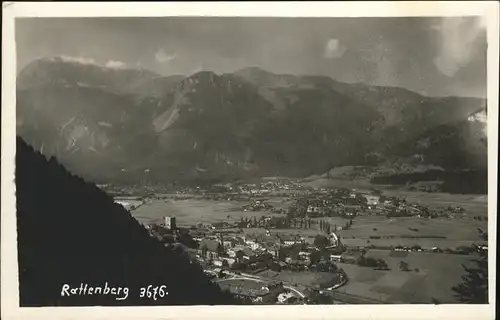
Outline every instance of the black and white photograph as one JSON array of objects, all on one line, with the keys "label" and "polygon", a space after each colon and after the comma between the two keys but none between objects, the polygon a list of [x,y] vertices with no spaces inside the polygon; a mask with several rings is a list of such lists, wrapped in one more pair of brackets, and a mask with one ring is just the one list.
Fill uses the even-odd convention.
[{"label": "black and white photograph", "polygon": [[[72,16],[68,10],[68,16],[23,16],[13,19],[13,102],[12,144],[12,225],[7,226],[16,242],[7,244],[16,254],[15,270],[18,284],[13,298],[20,307],[272,306],[323,305],[491,305],[494,250],[491,234],[496,235],[496,174],[497,132],[498,96],[493,99],[487,82],[498,70],[488,66],[489,31],[487,15],[373,16],[290,16],[200,15],[108,16]],[[2,200],[4,191],[4,122],[2,126]],[[2,206],[2,232],[6,221]],[[2,238],[2,262],[6,244]]]}]

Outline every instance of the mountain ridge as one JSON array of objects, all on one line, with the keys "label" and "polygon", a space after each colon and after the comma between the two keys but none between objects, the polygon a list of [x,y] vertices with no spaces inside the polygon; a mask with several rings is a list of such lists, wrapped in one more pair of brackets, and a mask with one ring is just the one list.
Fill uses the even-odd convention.
[{"label": "mountain ridge", "polygon": [[[31,71],[22,73],[18,80],[18,129],[21,135],[38,148],[43,145],[48,155],[58,141],[88,149],[88,141],[108,140],[107,146],[94,148],[111,160],[90,160],[66,153],[62,158],[65,164],[78,171],[96,171],[92,176],[124,176],[127,168],[155,168],[160,179],[202,179],[219,176],[270,175],[307,175],[326,172],[332,167],[342,165],[374,165],[395,157],[408,157],[408,153],[422,153],[420,149],[397,146],[413,145],[416,138],[428,134],[439,140],[442,132],[436,129],[447,125],[459,137],[467,130],[472,136],[484,129],[465,121],[474,113],[486,109],[486,101],[481,99],[451,97],[441,98],[427,97],[403,88],[346,84],[325,76],[275,74],[256,67],[243,68],[233,73],[216,74],[210,71],[201,71],[188,76],[163,77],[153,73],[136,73],[115,68],[110,73],[84,65],[75,71],[75,64],[57,60],[49,63],[30,64]],[[73,133],[44,134],[40,127],[59,128],[75,116],[82,118],[86,129],[73,128]],[[443,151],[451,160],[454,150],[469,151],[460,146],[462,138],[453,140]],[[461,167],[476,166],[482,162],[463,160]],[[483,149],[471,148],[477,157],[486,157]],[[97,169],[84,170],[94,162]],[[123,117],[114,116],[112,109],[118,114],[126,111]],[[86,79],[88,86],[80,86],[81,79]],[[112,146],[122,148],[122,152],[112,151]],[[111,128],[124,128],[113,133]],[[60,114],[53,118],[55,110]],[[41,112],[46,114],[37,120]],[[446,160],[439,165],[447,166]],[[472,159],[468,154],[464,159]]]}]

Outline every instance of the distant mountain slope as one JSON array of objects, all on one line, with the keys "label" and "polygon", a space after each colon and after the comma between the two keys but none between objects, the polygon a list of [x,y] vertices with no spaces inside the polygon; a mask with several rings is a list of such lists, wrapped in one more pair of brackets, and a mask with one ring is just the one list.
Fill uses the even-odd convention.
[{"label": "distant mountain slope", "polygon": [[[472,113],[485,109],[486,100],[454,97],[438,98],[426,97],[402,88],[382,87],[343,83],[324,76],[279,75],[254,67],[239,70],[232,74],[218,75],[207,70],[188,76],[163,77],[143,70],[113,69],[53,59],[42,59],[27,66],[18,77],[17,127],[19,134],[45,154],[56,154],[63,163],[76,172],[93,178],[143,180],[145,170],[151,173],[148,178],[160,181],[172,179],[191,181],[199,179],[222,179],[255,175],[287,175],[302,176],[323,173],[333,166],[352,165],[377,165],[397,160],[402,161],[418,156],[423,165],[438,164],[444,168],[475,167],[486,155],[480,139],[472,138],[480,126],[466,121]],[[456,138],[449,140],[450,129]]]},{"label": "distant mountain slope", "polygon": [[142,98],[132,95],[120,95],[97,88],[71,85],[45,84],[17,91],[17,128],[18,134],[43,153],[50,156],[55,156],[71,168],[86,176],[93,178],[108,172],[119,172],[120,168],[127,164],[137,161],[145,155],[154,151],[156,137],[151,124],[154,113],[158,106],[158,100],[153,98]]},{"label": "distant mountain slope", "polygon": [[69,60],[63,57],[55,57],[51,58],[44,58],[35,60],[22,69],[17,78],[17,89],[24,89],[49,83],[51,84],[68,85],[87,87],[95,87],[119,93],[124,93],[124,89],[138,85],[142,82],[160,77],[160,75],[145,69],[129,69],[104,67],[91,63],[87,64]]},{"label": "distant mountain slope", "polygon": [[[281,96],[275,93],[286,90],[292,92],[298,92],[302,90],[321,90],[325,92],[333,92],[350,103],[367,106],[373,109],[378,116],[372,115],[373,119],[368,131],[370,139],[366,135],[362,141],[372,144],[372,152],[382,155],[383,158],[406,157],[422,153],[429,156],[422,158],[425,163],[454,168],[458,165],[466,168],[470,166],[477,167],[486,157],[486,150],[484,144],[486,136],[481,134],[485,124],[475,124],[466,121],[469,116],[478,112],[485,112],[486,104],[485,99],[454,97],[426,97],[403,88],[393,87],[371,86],[363,84],[353,84],[343,83],[324,76],[310,76],[276,75],[255,67],[240,70],[234,73],[265,89],[266,93],[274,92],[274,96]],[[450,136],[439,133],[452,130],[456,140],[449,140]],[[433,141],[433,144],[415,143],[417,141]],[[459,160],[455,158],[459,154]],[[341,131],[348,133],[345,129]]]},{"label": "distant mountain slope", "polygon": [[[114,203],[112,198],[90,183],[70,174],[53,157],[49,161],[17,137],[16,170],[17,225],[18,238],[20,306],[62,306],[111,305],[147,305],[230,304],[239,303],[230,294],[223,292],[205,276],[201,268],[192,262],[180,251],[164,247],[161,243],[149,236],[147,231],[121,206]],[[82,283],[92,286],[104,286],[106,282],[111,286],[129,287],[130,291],[126,300],[117,301],[113,295],[104,296],[96,295],[61,297],[62,285],[67,284],[77,288]],[[150,285],[165,285],[169,294],[164,298],[155,300],[140,297],[140,287]]]}]

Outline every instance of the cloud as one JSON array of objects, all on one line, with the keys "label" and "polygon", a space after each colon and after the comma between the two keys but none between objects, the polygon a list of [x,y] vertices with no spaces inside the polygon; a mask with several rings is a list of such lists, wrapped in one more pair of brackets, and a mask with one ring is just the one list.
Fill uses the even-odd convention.
[{"label": "cloud", "polygon": [[91,65],[89,64],[96,65],[97,65],[97,63],[93,58],[83,57],[77,57],[71,56],[63,55],[58,57],[65,62],[75,62],[77,63]]},{"label": "cloud", "polygon": [[111,60],[107,61],[104,65],[99,63],[94,58],[79,56],[75,56],[61,55],[53,58],[55,59],[59,59],[65,62],[77,63],[87,65],[94,65],[96,66],[117,69],[121,69],[126,68],[126,64],[124,62],[116,60]]},{"label": "cloud", "polygon": [[126,67],[126,64],[124,62],[115,60],[109,60],[105,65],[105,67],[109,68],[118,69],[122,69]]},{"label": "cloud", "polygon": [[342,57],[346,50],[346,48],[342,45],[338,39],[333,38],[328,40],[325,46],[324,55],[325,58],[330,59],[334,59]]},{"label": "cloud", "polygon": [[165,52],[163,48],[161,48],[156,52],[155,57],[156,61],[157,61],[160,63],[167,63],[175,58],[176,56],[177,55],[173,54],[170,55]]},{"label": "cloud", "polygon": [[474,46],[478,38],[486,29],[486,20],[483,18],[476,18],[472,20],[469,18],[442,18],[438,29],[439,39],[439,47],[438,52],[433,61],[436,68],[443,74],[449,77],[453,77],[460,69],[468,65],[474,56],[475,52]]}]

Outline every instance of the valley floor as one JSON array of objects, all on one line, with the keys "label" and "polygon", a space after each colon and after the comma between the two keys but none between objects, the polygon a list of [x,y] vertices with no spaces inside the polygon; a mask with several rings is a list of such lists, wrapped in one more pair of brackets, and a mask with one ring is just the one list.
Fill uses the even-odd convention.
[{"label": "valley floor", "polygon": [[[476,244],[488,245],[478,236],[478,229],[487,230],[487,196],[475,195],[457,195],[389,190],[383,190],[384,194],[391,196],[405,197],[409,203],[416,203],[432,207],[462,206],[466,211],[453,218],[387,217],[376,215],[362,215],[355,217],[351,228],[336,232],[343,244],[350,248],[365,247],[369,249],[365,256],[383,259],[387,263],[390,270],[379,270],[341,262],[336,264],[346,272],[348,279],[347,284],[335,290],[339,294],[345,294],[373,300],[382,303],[430,303],[436,301],[443,303],[457,303],[450,288],[459,283],[464,272],[462,265],[469,266],[474,256],[440,253],[432,253],[434,247],[451,249]],[[163,194],[147,201],[130,213],[143,224],[159,223],[166,216],[176,216],[178,226],[189,228],[201,223],[205,225],[224,222],[230,224],[237,223],[243,218],[282,216],[284,214],[267,211],[249,211],[242,208],[252,200],[220,199],[216,200],[204,199],[188,194],[182,199],[175,199],[175,195]],[[327,279],[318,272],[296,273],[289,271],[280,271],[274,278],[300,285],[313,286]],[[309,245],[313,245],[315,236],[324,233],[317,228],[271,229],[272,234],[300,235]],[[225,230],[235,236],[266,234],[266,228],[230,228]],[[422,248],[423,252],[405,252],[395,256],[393,251],[372,248],[404,246],[412,247],[417,245]],[[276,207],[287,208],[290,204],[289,197],[275,195],[263,197]],[[343,226],[347,220],[340,217],[322,217],[315,220],[326,220],[332,225]],[[401,271],[397,265],[403,259],[409,264],[410,271]],[[473,219],[474,216],[484,216],[484,220]]]}]

